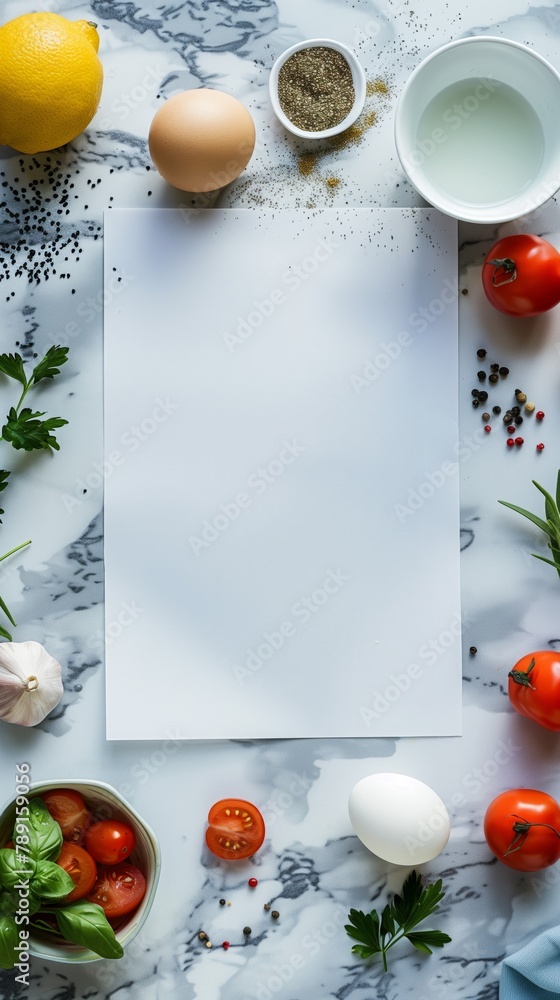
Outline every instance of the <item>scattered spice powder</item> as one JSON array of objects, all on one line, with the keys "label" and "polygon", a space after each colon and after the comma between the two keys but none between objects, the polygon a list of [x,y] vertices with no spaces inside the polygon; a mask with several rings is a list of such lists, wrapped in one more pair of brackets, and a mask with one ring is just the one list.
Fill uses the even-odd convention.
[{"label": "scattered spice powder", "polygon": [[317,155],[312,153],[305,153],[299,157],[298,164],[299,172],[304,176],[311,174],[315,167],[317,162]]},{"label": "scattered spice powder", "polygon": [[354,103],[355,95],[351,69],[347,61],[339,51],[325,46],[315,46],[297,51],[281,66],[278,77],[278,96],[281,108],[292,123],[305,131],[316,132],[336,126],[348,115]]},{"label": "scattered spice powder", "polygon": [[366,88],[366,92],[367,96],[371,96],[375,94],[387,95],[389,92],[389,88],[385,81],[379,78],[371,81],[367,81]]},{"label": "scattered spice powder", "polygon": [[327,177],[326,183],[329,188],[336,188],[340,183],[340,179],[336,177],[332,176],[328,178]]}]

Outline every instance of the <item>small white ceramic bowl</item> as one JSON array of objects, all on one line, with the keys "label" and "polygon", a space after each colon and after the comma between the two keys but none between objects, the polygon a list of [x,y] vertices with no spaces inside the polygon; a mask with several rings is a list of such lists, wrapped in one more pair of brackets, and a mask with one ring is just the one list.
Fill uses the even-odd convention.
[{"label": "small white ceramic bowl", "polygon": [[[155,834],[140,816],[114,788],[104,782],[62,779],[50,782],[32,783],[29,788],[29,798],[38,797],[49,790],[60,788],[71,788],[81,793],[96,819],[114,818],[125,822],[132,826],[136,835],[136,846],[129,859],[141,869],[146,879],[146,893],[137,910],[127,917],[123,917],[122,923],[115,932],[116,938],[124,948],[131,942],[143,925],[151,908],[158,883],[161,863],[159,846]],[[31,955],[46,960],[77,964],[102,960],[99,955],[85,948],[69,943],[59,944],[53,939],[31,932],[29,939],[29,951]],[[0,845],[4,845],[11,837],[15,818],[15,801],[13,796],[4,806],[0,815]]]},{"label": "small white ceramic bowl", "polygon": [[450,42],[427,57],[411,74],[399,98],[395,119],[395,138],[398,155],[406,175],[424,199],[446,214],[461,220],[479,223],[499,223],[515,219],[539,207],[560,187],[560,75],[553,66],[527,46],[504,38],[477,35]]},{"label": "small white ceramic bowl", "polygon": [[[283,52],[274,63],[269,78],[269,90],[271,103],[276,116],[284,127],[299,138],[310,139],[322,139],[339,134],[352,125],[359,116],[363,109],[366,95],[366,79],[364,70],[352,50],[343,44],[331,39],[319,38],[314,38],[295,44]],[[281,107],[278,96],[278,78],[281,67],[295,52],[305,49],[319,46],[333,49],[342,54],[350,66],[355,94],[354,103],[349,113],[343,120],[333,127],[319,131],[310,131],[304,130],[295,125],[286,115]]]}]

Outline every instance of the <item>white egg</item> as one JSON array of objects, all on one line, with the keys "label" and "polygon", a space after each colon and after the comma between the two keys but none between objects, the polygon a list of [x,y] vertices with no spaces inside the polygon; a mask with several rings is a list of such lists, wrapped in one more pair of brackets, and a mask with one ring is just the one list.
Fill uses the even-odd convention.
[{"label": "white egg", "polygon": [[398,773],[380,773],[368,776],[360,780],[351,791],[348,808],[353,830],[363,844],[373,853],[384,860],[394,864],[410,866],[424,863],[436,857],[446,846],[450,832],[450,818],[444,803],[434,790],[418,779]]}]

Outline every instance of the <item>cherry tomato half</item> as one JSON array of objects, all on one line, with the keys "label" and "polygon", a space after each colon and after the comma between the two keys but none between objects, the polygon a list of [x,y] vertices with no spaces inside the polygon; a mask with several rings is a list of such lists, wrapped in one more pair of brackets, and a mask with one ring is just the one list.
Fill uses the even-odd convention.
[{"label": "cherry tomato half", "polygon": [[505,237],[494,244],[485,259],[482,269],[482,281],[485,293],[491,304],[497,309],[512,316],[531,317],[547,311],[560,302],[560,254],[551,244],[536,235],[519,234]]},{"label": "cherry tomato half", "polygon": [[547,793],[533,789],[514,789],[500,794],[490,804],[484,817],[484,834],[490,849],[503,864],[520,871],[539,871],[556,863],[560,858],[560,805]]},{"label": "cherry tomato half", "polygon": [[101,820],[90,827],[87,831],[85,841],[86,847],[96,861],[108,865],[124,861],[134,850],[136,839],[134,831],[128,824],[117,820]]},{"label": "cherry tomato half", "polygon": [[97,878],[93,887],[87,898],[89,902],[96,903],[101,906],[109,919],[116,918],[129,914],[139,905],[146,892],[146,880],[140,869],[128,862],[122,862],[115,865],[99,865],[97,871]]},{"label": "cherry tomato half", "polygon": [[257,807],[247,801],[238,799],[223,799],[214,804],[209,811],[208,820],[209,825],[206,834],[206,842],[211,852],[220,858],[227,860],[237,860],[249,858],[261,847],[265,836],[265,826],[263,817]]},{"label": "cherry tomato half", "polygon": [[545,650],[527,654],[518,661],[508,675],[508,694],[513,707],[521,714],[549,730],[560,731],[560,652]]},{"label": "cherry tomato half", "polygon": [[63,788],[48,791],[41,796],[50,814],[60,825],[64,839],[76,843],[83,843],[85,833],[91,821],[91,814],[87,807],[83,797],[78,791]]},{"label": "cherry tomato half", "polygon": [[90,892],[96,880],[97,868],[94,860],[88,852],[78,845],[70,842],[63,842],[61,852],[55,862],[68,873],[75,884],[75,888],[65,899],[66,903],[81,899]]}]

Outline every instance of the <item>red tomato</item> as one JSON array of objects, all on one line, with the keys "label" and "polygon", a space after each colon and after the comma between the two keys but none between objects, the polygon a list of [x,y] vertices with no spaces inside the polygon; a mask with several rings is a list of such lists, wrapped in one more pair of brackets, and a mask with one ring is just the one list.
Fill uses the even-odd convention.
[{"label": "red tomato", "polygon": [[140,869],[128,862],[122,862],[118,864],[108,866],[102,865],[98,866],[96,883],[88,896],[88,901],[102,906],[107,918],[117,918],[130,913],[137,907],[145,895],[146,887],[146,880]]},{"label": "red tomato", "polygon": [[482,270],[482,282],[487,298],[496,309],[512,316],[531,317],[547,311],[560,302],[560,254],[551,244],[539,237],[527,234],[520,234],[505,237],[497,242],[486,256]]},{"label": "red tomato", "polygon": [[59,856],[55,862],[68,873],[75,884],[75,889],[65,898],[65,904],[82,898],[90,892],[96,880],[97,872],[95,861],[89,853],[77,844],[64,842]]},{"label": "red tomato", "polygon": [[211,807],[208,817],[209,826],[206,832],[206,842],[211,852],[220,858],[228,860],[246,859],[256,853],[263,843],[265,835],[265,827],[264,820],[259,810],[248,801],[236,799],[225,799],[217,802]]},{"label": "red tomato", "polygon": [[87,849],[97,862],[110,865],[125,860],[134,850],[136,839],[134,831],[128,824],[115,820],[102,820],[92,825],[87,831],[85,841]]},{"label": "red tomato", "polygon": [[91,814],[87,807],[82,795],[77,791],[70,789],[62,788],[46,792],[41,797],[51,815],[61,827],[64,839],[77,843],[83,842],[85,832],[91,821]]},{"label": "red tomato", "polygon": [[531,719],[549,730],[560,731],[560,652],[548,650],[528,654],[520,659],[508,675],[508,694],[513,707],[521,714]]},{"label": "red tomato", "polygon": [[490,804],[484,817],[484,834],[490,849],[503,864],[520,871],[539,871],[556,863],[560,858],[560,805],[547,793],[532,789],[515,789],[501,793]]}]

